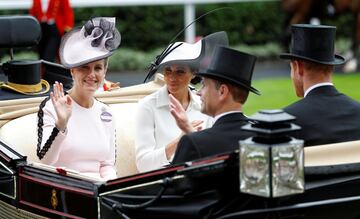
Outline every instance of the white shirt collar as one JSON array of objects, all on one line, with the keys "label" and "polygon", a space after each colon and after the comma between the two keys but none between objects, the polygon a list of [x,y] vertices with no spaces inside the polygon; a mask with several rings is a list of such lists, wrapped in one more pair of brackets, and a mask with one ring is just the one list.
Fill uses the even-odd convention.
[{"label": "white shirt collar", "polygon": [[220,118],[226,115],[234,113],[243,113],[240,111],[230,111],[226,112],[216,115],[214,118],[213,124]]},{"label": "white shirt collar", "polygon": [[333,86],[333,83],[329,82],[322,82],[324,83],[319,83],[314,85],[310,87],[305,91],[304,96],[305,98],[309,93],[310,91],[316,88],[323,86]]}]

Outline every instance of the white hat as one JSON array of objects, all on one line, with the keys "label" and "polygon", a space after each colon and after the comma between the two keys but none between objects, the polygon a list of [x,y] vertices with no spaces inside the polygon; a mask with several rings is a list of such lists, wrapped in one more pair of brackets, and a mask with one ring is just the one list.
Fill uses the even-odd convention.
[{"label": "white hat", "polygon": [[71,68],[80,66],[84,64],[99,60],[110,56],[117,49],[120,44],[121,36],[115,25],[115,18],[105,17],[98,17],[90,19],[82,28],[76,28],[66,34],[63,38],[61,42],[60,49],[60,56],[61,64],[67,68]]},{"label": "white hat", "polygon": [[172,45],[171,44],[168,48],[171,52],[160,62],[160,66],[169,65],[170,65],[174,62],[178,63],[189,64],[190,66],[194,63],[193,62],[197,61],[196,59],[200,57],[202,50],[202,42],[200,39],[199,41],[193,44],[188,43],[184,42],[177,42]]},{"label": "white hat", "polygon": [[160,55],[156,57],[155,61],[151,65],[148,74],[145,79],[145,81],[150,78],[154,75],[156,71],[166,66],[174,64],[182,64],[187,65],[195,70],[206,69],[210,62],[213,52],[216,47],[220,45],[224,46],[228,46],[228,38],[226,32],[222,31],[208,35],[194,44],[183,42],[176,42],[169,45]]}]

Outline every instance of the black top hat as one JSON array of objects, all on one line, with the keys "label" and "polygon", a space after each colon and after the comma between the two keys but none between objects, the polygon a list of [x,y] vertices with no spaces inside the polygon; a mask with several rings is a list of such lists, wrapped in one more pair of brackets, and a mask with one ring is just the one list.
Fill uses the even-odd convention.
[{"label": "black top hat", "polygon": [[344,63],[345,61],[344,57],[334,54],[335,39],[336,31],[336,27],[332,26],[317,25],[303,24],[296,24],[291,27],[292,36],[290,48],[290,53],[286,53],[280,54],[280,58],[285,59],[301,59],[317,63],[328,65],[339,65]]},{"label": "black top hat", "polygon": [[19,61],[17,60],[13,60],[7,62],[3,64],[3,68],[4,72],[8,77],[8,82],[1,84],[0,87],[3,89],[7,89],[19,93],[27,95],[36,95],[43,94],[48,92],[50,87],[48,82],[40,78],[40,71],[41,61],[37,60],[35,61],[27,60],[23,60]]},{"label": "black top hat", "polygon": [[256,58],[257,57],[246,53],[244,53],[227,47],[219,46],[215,49],[211,62],[209,66],[206,70],[200,70],[198,75],[228,81],[237,85],[256,94],[260,95],[259,91],[251,86],[251,81]]}]

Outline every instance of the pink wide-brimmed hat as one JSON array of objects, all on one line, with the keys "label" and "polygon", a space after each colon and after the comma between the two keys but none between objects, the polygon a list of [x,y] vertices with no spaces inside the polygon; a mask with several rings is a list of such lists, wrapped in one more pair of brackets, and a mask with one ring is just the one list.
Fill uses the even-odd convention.
[{"label": "pink wide-brimmed hat", "polygon": [[61,42],[60,49],[60,58],[61,64],[67,68],[72,68],[76,67],[111,56],[120,44],[121,40],[121,36],[115,25],[115,18],[105,17],[97,17],[89,20],[84,26],[80,28],[76,28],[66,34],[63,38]]}]

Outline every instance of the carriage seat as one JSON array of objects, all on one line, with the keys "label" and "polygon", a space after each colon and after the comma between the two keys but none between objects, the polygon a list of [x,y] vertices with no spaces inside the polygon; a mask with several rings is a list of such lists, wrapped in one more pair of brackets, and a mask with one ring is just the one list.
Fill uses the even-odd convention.
[{"label": "carriage seat", "polygon": [[[111,103],[112,100],[102,99],[110,105],[116,119],[116,135],[117,148],[116,165],[118,176],[121,177],[132,175],[138,173],[135,162],[134,132],[135,126],[134,112],[137,106],[137,101],[130,102],[126,99],[125,102],[119,102],[120,97],[116,97],[117,101],[116,103]],[[0,129],[0,139],[20,153],[27,157],[27,162],[40,162],[36,155],[37,135],[37,113],[32,113],[12,120],[4,125]],[[308,147],[305,148],[305,167],[321,166],[325,166],[354,163],[360,163],[360,140],[354,141]],[[135,86],[134,90],[139,90]]]},{"label": "carriage seat", "polygon": [[305,147],[304,151],[305,161],[305,167],[314,167],[329,166],[342,165],[349,164],[360,163],[360,140],[355,140],[357,141],[352,141],[330,144]]},{"label": "carriage seat", "polygon": [[[145,83],[122,88],[109,92],[98,92],[95,96],[98,100],[110,106],[116,120],[116,138],[117,146],[116,165],[118,176],[121,177],[131,175],[138,173],[135,162],[134,133],[135,126],[134,123],[134,112],[136,109],[138,100],[156,91],[164,85],[163,74],[156,74],[153,81]],[[29,98],[21,100],[8,100],[0,102],[0,139],[18,152],[27,157],[27,161],[32,163],[39,162],[36,152],[37,140],[37,116],[38,106],[45,97],[39,97],[35,98]],[[6,112],[1,115],[1,111]]]},{"label": "carriage seat", "polygon": [[[109,104],[116,119],[116,137],[117,147],[116,164],[117,172],[119,177],[131,175],[138,173],[135,162],[134,133],[134,111],[136,110],[137,102],[132,103],[125,103]],[[37,113],[33,113],[28,115],[17,118],[5,124],[0,130],[0,139],[13,148],[21,154],[27,157],[27,162],[40,162],[36,154],[37,136]]]}]

